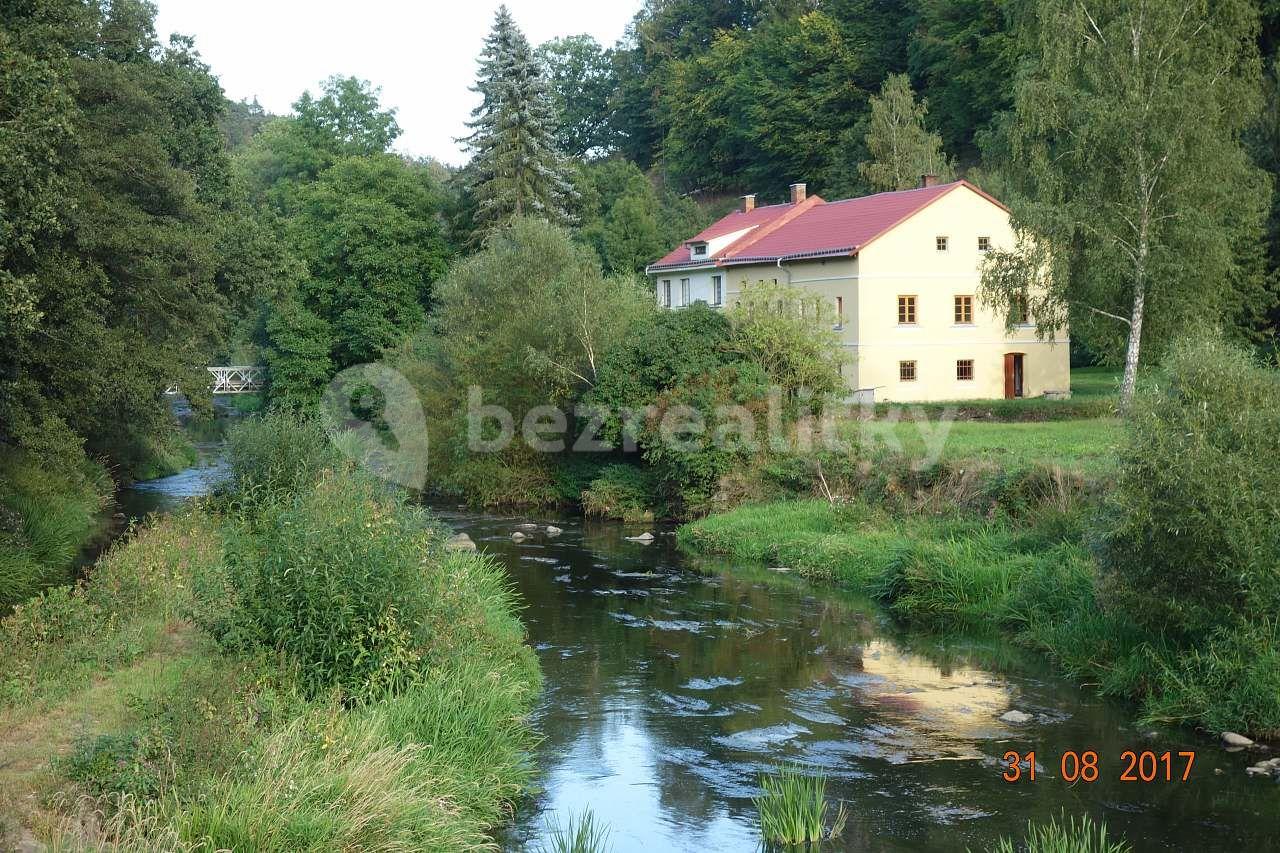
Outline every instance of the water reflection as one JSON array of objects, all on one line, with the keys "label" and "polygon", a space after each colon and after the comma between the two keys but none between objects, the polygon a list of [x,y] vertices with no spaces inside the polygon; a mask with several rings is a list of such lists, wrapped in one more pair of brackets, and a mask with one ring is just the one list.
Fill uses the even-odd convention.
[{"label": "water reflection", "polygon": [[[548,814],[578,812],[588,806],[612,827],[614,850],[758,850],[759,844],[752,801],[760,770],[786,760],[819,769],[831,778],[829,793],[846,801],[851,817],[844,836],[831,850],[982,849],[1000,835],[1020,832],[1028,817],[1043,817],[1062,808],[1104,819],[1141,849],[1219,849],[1239,844],[1266,846],[1277,806],[1275,786],[1248,786],[1241,758],[1181,742],[1186,733],[1167,733],[1152,743],[1131,727],[1126,709],[1077,691],[1002,642],[903,635],[871,604],[778,575],[691,571],[666,535],[650,546],[626,541],[621,526],[557,519],[563,536],[510,542],[513,521],[444,511],[440,514],[506,563],[527,607],[523,614],[547,680],[535,722],[545,739],[538,756],[545,791],[524,806],[504,841],[508,849],[538,849]],[[1202,750],[1196,776],[1187,784],[1142,787],[1118,783],[1120,751],[1132,747]],[[1070,786],[1056,778],[1059,752],[1094,748],[1110,760],[1110,774],[1093,786]],[[1041,767],[1036,784],[1011,786],[1001,780],[1000,758],[1007,749],[1037,750]],[[1014,707],[1035,715],[1021,728],[1000,722],[999,715]],[[1229,801],[1231,820],[1216,814]]]}]

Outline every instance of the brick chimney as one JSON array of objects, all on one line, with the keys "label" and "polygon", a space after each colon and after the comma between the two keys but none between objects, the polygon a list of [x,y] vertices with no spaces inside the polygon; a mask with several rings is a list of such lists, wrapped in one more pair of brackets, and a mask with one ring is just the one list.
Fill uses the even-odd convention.
[{"label": "brick chimney", "polygon": [[938,182],[938,176],[933,174],[925,174],[921,176],[920,187],[925,188],[936,186]]},{"label": "brick chimney", "polygon": [[806,183],[794,183],[790,185],[790,199],[792,204],[798,204],[806,199]]},{"label": "brick chimney", "polygon": [[741,197],[742,202],[741,211],[745,213],[750,212],[755,209],[756,194],[746,194]]}]

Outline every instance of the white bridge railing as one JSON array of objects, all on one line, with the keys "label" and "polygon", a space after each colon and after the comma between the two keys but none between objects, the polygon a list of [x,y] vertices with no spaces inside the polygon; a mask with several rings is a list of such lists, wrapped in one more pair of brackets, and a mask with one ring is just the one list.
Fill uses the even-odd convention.
[{"label": "white bridge railing", "polygon": [[[241,365],[239,366],[215,366],[206,368],[211,375],[210,389],[213,394],[232,394],[253,393],[261,390],[264,384],[265,372],[263,366]],[[179,393],[178,387],[174,385],[167,388],[165,394],[172,395]]]}]

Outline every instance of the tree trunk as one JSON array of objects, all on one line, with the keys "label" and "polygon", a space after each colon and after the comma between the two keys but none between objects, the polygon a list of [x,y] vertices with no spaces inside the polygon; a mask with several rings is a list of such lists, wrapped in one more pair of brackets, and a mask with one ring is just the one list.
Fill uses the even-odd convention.
[{"label": "tree trunk", "polygon": [[1135,293],[1123,375],[1120,391],[1120,406],[1122,413],[1129,410],[1135,390],[1145,304],[1145,290],[1140,284]]}]

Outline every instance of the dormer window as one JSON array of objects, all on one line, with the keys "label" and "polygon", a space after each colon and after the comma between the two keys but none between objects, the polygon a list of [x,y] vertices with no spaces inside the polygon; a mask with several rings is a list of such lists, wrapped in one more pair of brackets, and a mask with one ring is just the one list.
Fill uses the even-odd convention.
[{"label": "dormer window", "polygon": [[695,243],[691,245],[691,256],[695,258],[703,257],[707,256],[707,243]]}]

